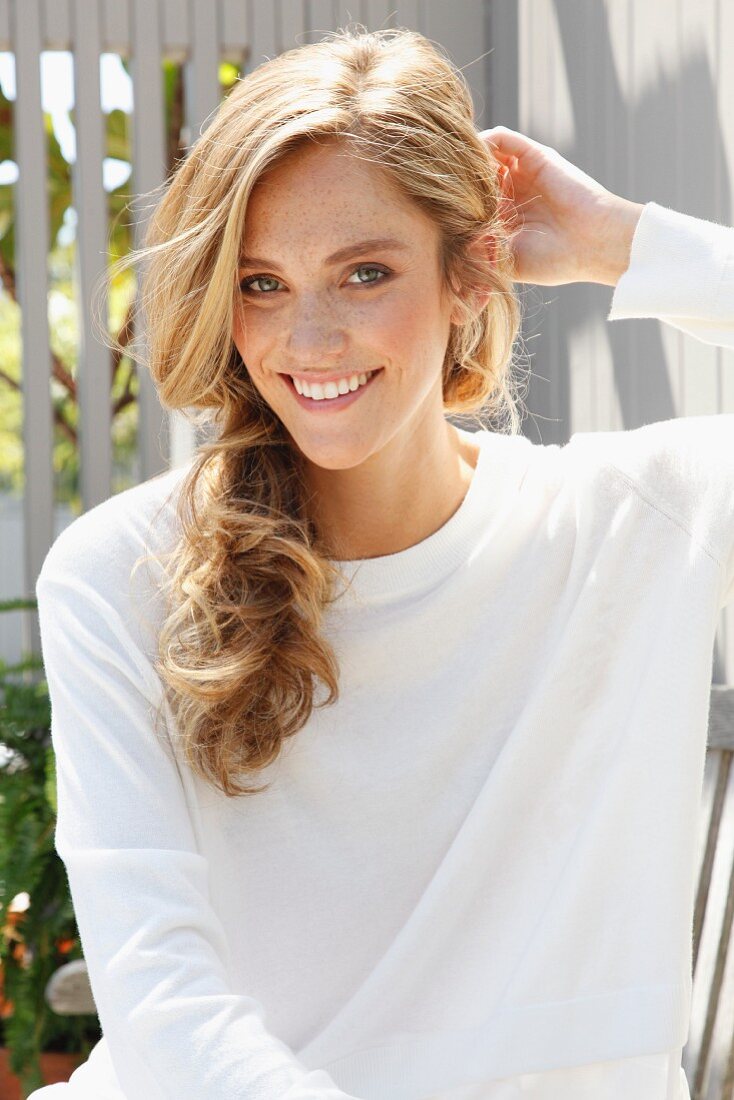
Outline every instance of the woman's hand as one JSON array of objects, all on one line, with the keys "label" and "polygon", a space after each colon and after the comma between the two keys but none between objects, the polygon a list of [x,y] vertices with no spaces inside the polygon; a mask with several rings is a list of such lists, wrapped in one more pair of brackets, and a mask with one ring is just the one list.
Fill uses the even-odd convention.
[{"label": "woman's hand", "polygon": [[644,205],[615,195],[552,149],[502,125],[480,133],[500,167],[500,181],[503,193],[500,214],[510,229],[515,282],[554,285],[576,282],[595,282],[614,287],[628,266],[632,237]]}]

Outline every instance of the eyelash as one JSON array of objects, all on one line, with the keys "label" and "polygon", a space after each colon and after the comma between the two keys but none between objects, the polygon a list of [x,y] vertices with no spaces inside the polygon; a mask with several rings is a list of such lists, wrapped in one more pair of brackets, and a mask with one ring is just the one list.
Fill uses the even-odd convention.
[{"label": "eyelash", "polygon": [[[262,279],[271,279],[277,281],[274,276],[262,274],[245,277],[240,283],[240,290],[244,293],[251,293],[257,296],[264,297],[271,296],[276,292],[272,291],[251,291],[252,284]],[[382,282],[392,273],[388,270],[380,265],[368,263],[364,263],[357,266],[351,273],[352,275],[363,269],[372,270],[379,272],[384,277],[360,284],[351,284],[353,285],[372,286]]]}]

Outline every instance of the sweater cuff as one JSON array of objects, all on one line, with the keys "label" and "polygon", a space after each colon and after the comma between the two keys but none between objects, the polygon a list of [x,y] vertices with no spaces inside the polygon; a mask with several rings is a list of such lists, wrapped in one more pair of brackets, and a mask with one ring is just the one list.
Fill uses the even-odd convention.
[{"label": "sweater cuff", "polygon": [[734,312],[734,228],[690,216],[649,201],[641,213],[633,236],[628,267],[616,284],[607,320],[666,316],[730,321]]}]

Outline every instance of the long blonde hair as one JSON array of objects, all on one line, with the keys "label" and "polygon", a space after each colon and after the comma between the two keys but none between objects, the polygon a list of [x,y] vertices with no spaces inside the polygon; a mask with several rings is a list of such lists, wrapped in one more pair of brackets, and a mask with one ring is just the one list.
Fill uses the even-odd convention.
[{"label": "long blonde hair", "polygon": [[[292,445],[282,423],[256,390],[230,335],[239,292],[237,276],[248,198],[261,174],[306,141],[327,136],[348,142],[355,154],[377,163],[403,192],[433,218],[441,238],[445,285],[462,314],[462,322],[452,325],[443,368],[443,395],[446,414],[488,414],[513,435],[520,430],[512,355],[522,313],[512,278],[508,230],[499,215],[498,167],[476,129],[471,98],[462,74],[420,33],[401,29],[369,33],[357,26],[281,54],[239,81],[164,186],[141,247],[111,267],[112,275],[144,259],[139,301],[145,312],[145,354],[125,349],[150,370],[162,404],[214,429],[207,442],[200,444],[180,489],[176,510],[181,535],[166,562],[166,615],[159,632],[157,667],[188,765],[228,796],[257,793],[267,788],[242,786],[235,774],[256,772],[276,760],[284,741],[304,727],[314,706],[332,705],[338,698],[338,667],[334,651],[321,632],[324,611],[336,597],[340,573],[308,513],[302,456]],[[494,263],[470,253],[469,245],[481,234],[495,239]],[[487,306],[476,316],[459,289],[492,290]],[[323,702],[313,702],[318,680],[327,689]]]}]

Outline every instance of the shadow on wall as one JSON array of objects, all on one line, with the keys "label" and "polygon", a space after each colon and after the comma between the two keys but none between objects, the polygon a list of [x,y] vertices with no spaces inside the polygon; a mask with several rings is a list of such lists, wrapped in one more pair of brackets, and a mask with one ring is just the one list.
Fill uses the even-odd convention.
[{"label": "shadow on wall", "polygon": [[[727,141],[719,112],[720,92],[703,39],[705,18],[715,19],[714,5],[704,5],[700,14],[691,7],[688,22],[696,22],[697,35],[681,31],[682,13],[662,0],[615,9],[612,0],[589,5],[570,0],[552,0],[542,28],[529,22],[518,37],[527,71],[538,70],[538,80],[528,88],[525,118],[534,138],[552,146],[611,191],[639,203],[653,201],[691,215],[732,225],[732,178],[727,159]],[[572,285],[536,288],[549,309],[539,309],[532,327],[533,373],[527,404],[542,415],[525,423],[526,434],[544,443],[565,443],[574,430],[629,429],[681,415],[715,412],[722,408],[724,350],[700,343],[653,319],[607,323],[613,288],[589,284]],[[617,26],[610,26],[611,12],[621,28],[627,19],[625,51],[619,51]],[[668,55],[656,18],[668,11]],[[722,679],[723,655],[717,643],[714,655],[714,679]],[[553,136],[564,132],[573,136],[569,143]],[[556,33],[548,35],[548,23],[554,21]],[[655,72],[646,58],[655,56]],[[669,24],[678,18],[678,32]]]}]

